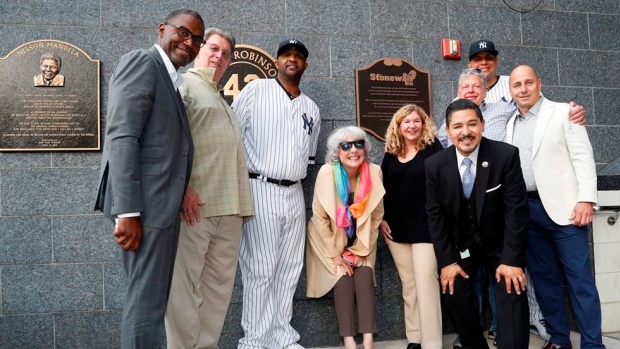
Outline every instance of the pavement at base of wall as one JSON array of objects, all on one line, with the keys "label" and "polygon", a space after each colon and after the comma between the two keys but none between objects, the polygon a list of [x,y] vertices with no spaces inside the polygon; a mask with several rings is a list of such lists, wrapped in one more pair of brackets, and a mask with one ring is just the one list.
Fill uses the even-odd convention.
[{"label": "pavement at base of wall", "polygon": [[[391,341],[375,342],[375,349],[406,349],[408,342],[404,340],[395,340]],[[607,349],[620,349],[620,332],[615,333],[606,333],[603,337],[603,342]],[[542,339],[535,335],[531,335],[529,349],[541,349],[545,343]],[[455,334],[443,335],[443,349],[451,349],[453,348],[452,344],[456,336]],[[573,348],[579,348],[580,338],[580,334],[576,332],[571,332],[571,340]],[[492,345],[492,340],[488,340],[489,347],[490,349],[497,348]],[[330,348],[320,348],[323,349],[339,349],[343,347],[332,347]],[[360,349],[362,345],[358,345],[358,349]]]}]

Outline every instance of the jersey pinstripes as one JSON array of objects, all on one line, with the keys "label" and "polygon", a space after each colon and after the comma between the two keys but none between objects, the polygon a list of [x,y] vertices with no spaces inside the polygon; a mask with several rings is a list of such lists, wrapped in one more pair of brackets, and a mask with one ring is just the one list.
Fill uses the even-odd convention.
[{"label": "jersey pinstripes", "polygon": [[285,179],[295,181],[301,180],[306,177],[308,163],[313,163],[316,152],[320,127],[320,120],[318,107],[309,97],[303,94],[291,100],[275,79],[259,79],[251,82],[244,88],[232,105],[241,123],[242,135],[247,155],[248,170],[275,179]]},{"label": "jersey pinstripes", "polygon": [[499,76],[499,78],[495,85],[489,90],[488,89],[487,94],[485,100],[486,103],[495,103],[501,100],[507,102],[511,102],[512,98],[510,94],[509,85],[509,76]]},{"label": "jersey pinstripes", "polygon": [[[242,274],[243,292],[242,326],[245,334],[239,342],[238,349],[281,349],[297,342],[300,336],[291,325],[293,298],[303,265],[305,238],[305,205],[301,183],[286,187],[251,179],[250,184],[256,212],[255,216],[244,223],[240,249],[240,266]],[[308,163],[314,163],[320,128],[320,117],[318,108],[314,102],[303,93],[292,100],[275,79],[259,79],[249,83],[236,98],[232,106],[240,120],[242,136],[246,150],[248,170],[271,178],[298,181],[306,177]]]}]

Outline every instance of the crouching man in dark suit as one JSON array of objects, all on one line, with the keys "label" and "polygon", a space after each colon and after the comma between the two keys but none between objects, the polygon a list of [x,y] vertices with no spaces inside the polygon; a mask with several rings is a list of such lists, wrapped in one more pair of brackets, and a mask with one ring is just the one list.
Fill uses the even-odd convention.
[{"label": "crouching man in dark suit", "polygon": [[464,348],[489,348],[484,335],[478,311],[477,297],[473,291],[474,280],[478,268],[487,264],[494,265],[496,282],[495,286],[498,315],[498,348],[529,348],[529,318],[526,291],[526,278],[524,273],[526,237],[529,214],[525,185],[520,165],[518,148],[506,144],[483,138],[484,121],[478,106],[469,100],[459,99],[450,104],[446,112],[446,122],[448,134],[454,144],[426,160],[427,194],[427,209],[430,233],[440,270],[442,294],[448,315],[457,330]]}]

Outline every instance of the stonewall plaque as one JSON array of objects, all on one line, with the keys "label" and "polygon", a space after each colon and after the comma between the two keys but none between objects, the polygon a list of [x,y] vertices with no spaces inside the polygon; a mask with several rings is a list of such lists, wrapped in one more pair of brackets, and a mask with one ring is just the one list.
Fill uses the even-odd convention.
[{"label": "stonewall plaque", "polygon": [[239,93],[250,81],[261,78],[275,78],[277,71],[274,63],[275,59],[267,52],[255,46],[238,44],[234,50],[231,64],[222,77],[220,81],[223,82],[223,96],[230,105]]},{"label": "stonewall plaque", "polygon": [[401,106],[411,103],[420,105],[430,116],[432,112],[431,95],[430,73],[419,69],[403,59],[383,58],[372,63],[367,67],[355,69],[356,91],[357,125],[385,142],[385,134],[390,121],[393,115]]},{"label": "stonewall plaque", "polygon": [[100,61],[92,59],[83,51],[77,47],[65,42],[54,40],[39,40],[26,43],[16,48],[5,57],[0,59],[0,142],[0,151],[80,151],[100,149]]}]

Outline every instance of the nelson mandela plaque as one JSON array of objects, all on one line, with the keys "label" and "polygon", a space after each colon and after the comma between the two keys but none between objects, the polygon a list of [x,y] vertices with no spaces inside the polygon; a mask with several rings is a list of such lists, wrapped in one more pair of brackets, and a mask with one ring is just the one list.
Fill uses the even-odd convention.
[{"label": "nelson mandela plaque", "polygon": [[100,150],[100,64],[79,48],[68,43],[54,40],[39,40],[24,44],[16,48],[0,61],[0,107],[0,151],[67,151]]},{"label": "nelson mandela plaque", "polygon": [[355,69],[356,91],[357,125],[371,133],[378,138],[385,141],[385,134],[390,121],[394,113],[403,105],[413,103],[421,107],[430,115],[432,115],[430,73],[416,68],[410,63],[402,59],[382,58],[372,63],[367,67]]}]

